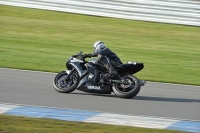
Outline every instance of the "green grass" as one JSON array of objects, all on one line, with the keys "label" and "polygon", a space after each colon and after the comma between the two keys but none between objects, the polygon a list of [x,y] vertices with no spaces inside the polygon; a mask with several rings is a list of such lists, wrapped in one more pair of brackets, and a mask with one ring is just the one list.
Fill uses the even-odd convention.
[{"label": "green grass", "polygon": [[65,69],[65,60],[71,55],[76,53],[81,50],[86,53],[92,52],[92,45],[97,40],[101,40],[105,42],[108,47],[118,54],[124,63],[127,61],[132,61],[143,62],[145,66],[144,70],[135,75],[139,77],[139,78],[152,81],[156,81],[178,83],[200,85],[199,78],[200,80],[200,27],[196,27],[176,25],[156,23],[136,21],[102,17],[98,17],[50,11],[31,9],[7,6],[0,5],[0,67],[4,67],[36,70],[58,72]]},{"label": "green grass", "polygon": [[177,131],[173,131],[154,129],[140,128],[124,126],[119,126],[100,124],[95,124],[80,122],[70,122],[58,120],[48,119],[34,118],[18,117],[14,116],[0,115],[0,133],[162,133],[182,133],[184,132]]}]

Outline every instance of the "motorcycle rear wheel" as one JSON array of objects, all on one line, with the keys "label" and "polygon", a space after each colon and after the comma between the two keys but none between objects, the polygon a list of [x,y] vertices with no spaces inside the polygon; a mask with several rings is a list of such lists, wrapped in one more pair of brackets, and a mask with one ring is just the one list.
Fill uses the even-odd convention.
[{"label": "motorcycle rear wheel", "polygon": [[134,76],[129,74],[125,74],[127,75],[121,75],[121,77],[123,77],[127,82],[128,80],[129,85],[119,84],[118,84],[115,86],[113,86],[113,93],[118,96],[118,97],[123,98],[129,99],[136,96],[139,92],[141,87],[139,80],[138,81],[137,77]]},{"label": "motorcycle rear wheel", "polygon": [[66,78],[68,74],[64,71],[59,73],[55,76],[55,77],[53,81],[53,85],[55,90],[61,93],[69,93],[73,91],[77,88],[79,82],[78,77],[76,74],[72,74],[69,79],[66,79]]}]

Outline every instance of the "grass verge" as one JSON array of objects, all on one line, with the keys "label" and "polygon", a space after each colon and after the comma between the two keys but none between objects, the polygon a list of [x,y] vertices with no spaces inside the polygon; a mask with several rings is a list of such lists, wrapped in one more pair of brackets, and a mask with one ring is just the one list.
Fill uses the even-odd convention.
[{"label": "grass verge", "polygon": [[175,131],[164,130],[154,129],[140,128],[124,126],[119,126],[100,124],[91,123],[77,122],[71,122],[56,120],[50,119],[32,118],[20,117],[4,115],[0,115],[0,133],[64,133],[113,133],[158,133],[162,132],[163,133],[183,133],[185,132]]},{"label": "grass verge", "polygon": [[92,52],[92,44],[97,40],[105,41],[106,45],[119,55],[123,62],[132,61],[143,62],[145,66],[144,70],[135,75],[142,79],[153,81],[178,83],[187,84],[200,85],[199,78],[200,68],[200,28],[196,27],[176,25],[166,24],[135,21],[111,18],[90,16],[66,13],[41,10],[6,6],[0,5],[0,67],[4,67],[36,70],[58,72],[65,69],[65,60],[71,55],[76,53],[81,50],[87,53]]}]

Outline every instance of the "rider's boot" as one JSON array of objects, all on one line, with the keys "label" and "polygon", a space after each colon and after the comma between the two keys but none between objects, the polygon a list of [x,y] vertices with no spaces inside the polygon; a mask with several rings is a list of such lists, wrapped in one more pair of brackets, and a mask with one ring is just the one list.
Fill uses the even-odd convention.
[{"label": "rider's boot", "polygon": [[111,63],[109,67],[109,65],[106,65],[107,70],[109,71],[109,75],[108,76],[109,78],[113,78],[118,75],[118,73],[111,65]]}]

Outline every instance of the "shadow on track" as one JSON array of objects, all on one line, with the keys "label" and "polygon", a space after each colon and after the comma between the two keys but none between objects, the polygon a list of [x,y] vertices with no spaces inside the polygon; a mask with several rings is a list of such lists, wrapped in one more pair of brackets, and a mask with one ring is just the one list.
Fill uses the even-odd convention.
[{"label": "shadow on track", "polygon": [[91,93],[78,93],[74,92],[72,93],[67,93],[70,94],[83,95],[97,96],[107,97],[120,98],[115,95],[105,94]]},{"label": "shadow on track", "polygon": [[195,102],[199,102],[200,104],[200,99],[192,99],[178,98],[173,98],[159,97],[155,97],[141,96],[137,96],[132,99],[137,100],[142,100],[153,101],[157,101],[172,102],[179,102],[188,103],[186,102],[190,103]]},{"label": "shadow on track", "polygon": [[[126,99],[129,100],[140,100],[153,101],[157,101],[172,102],[177,102],[190,103],[195,102],[200,103],[200,99],[194,99],[178,98],[174,98],[158,97],[142,96],[137,96],[131,99]],[[69,94],[84,95],[97,96],[106,97],[117,98],[121,99],[115,95],[103,94],[87,93],[71,93]]]}]

